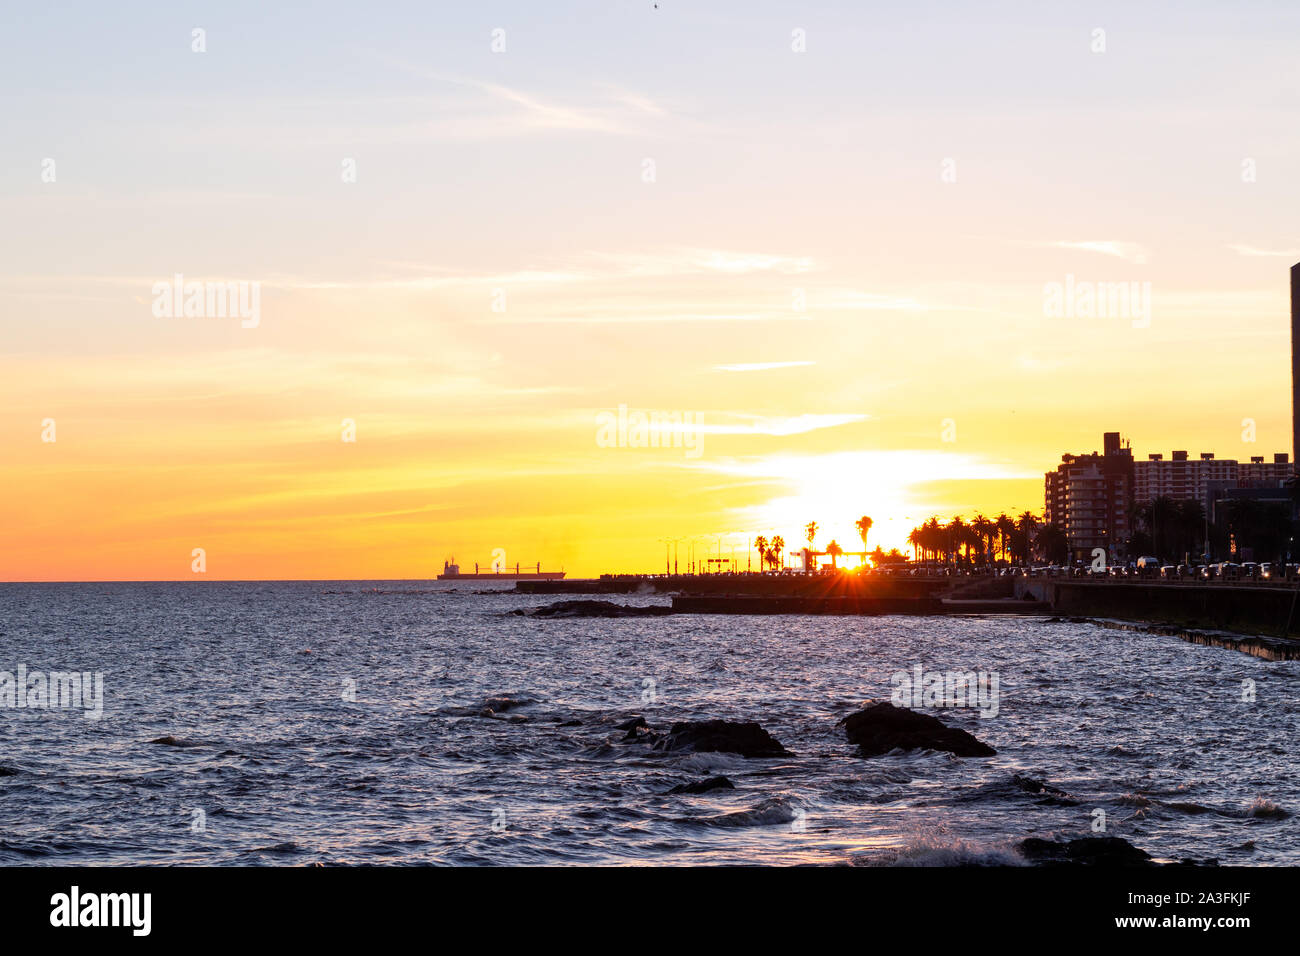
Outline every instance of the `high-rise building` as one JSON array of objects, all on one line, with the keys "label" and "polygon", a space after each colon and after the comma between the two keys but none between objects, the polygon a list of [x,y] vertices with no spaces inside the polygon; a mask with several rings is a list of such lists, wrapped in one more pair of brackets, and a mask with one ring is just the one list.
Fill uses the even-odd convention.
[{"label": "high-rise building", "polygon": [[1103,452],[1084,455],[1065,454],[1056,470],[1045,475],[1045,521],[1064,530],[1072,560],[1092,561],[1096,549],[1102,549],[1108,562],[1123,560],[1127,542],[1132,532],[1130,515],[1133,497],[1134,465],[1131,449],[1121,441],[1119,432],[1108,432],[1103,435]]},{"label": "high-rise building", "polygon": [[1292,266],[1290,272],[1292,376],[1292,404],[1293,446],[1291,450],[1296,467],[1300,470],[1300,262]]},{"label": "high-rise building", "polygon": [[1289,479],[1293,473],[1293,468],[1286,453],[1275,453],[1272,462],[1266,462],[1263,456],[1254,456],[1247,462],[1238,463],[1237,481],[1247,483],[1244,487],[1269,487]]},{"label": "high-rise building", "polygon": [[1134,503],[1140,506],[1162,496],[1175,500],[1198,500],[1207,511],[1211,510],[1213,491],[1226,488],[1275,488],[1292,474],[1287,453],[1275,453],[1272,462],[1266,462],[1263,456],[1254,456],[1248,463],[1229,459],[1216,459],[1212,453],[1201,453],[1198,459],[1190,459],[1186,451],[1174,451],[1168,460],[1160,454],[1150,454],[1146,460],[1135,461],[1134,470]]}]

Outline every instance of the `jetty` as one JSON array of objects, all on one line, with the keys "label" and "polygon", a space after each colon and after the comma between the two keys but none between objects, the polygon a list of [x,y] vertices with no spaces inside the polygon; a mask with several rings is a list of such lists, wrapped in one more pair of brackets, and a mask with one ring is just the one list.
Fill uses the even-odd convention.
[{"label": "jetty", "polygon": [[1300,659],[1300,588],[1238,584],[1174,584],[1158,581],[1028,577],[1023,575],[863,574],[839,571],[806,574],[734,573],[683,575],[603,575],[599,578],[516,582],[516,592],[531,594],[669,594],[674,613],[749,615],[981,615],[1054,616],[1105,627],[1176,636],[1193,643],[1230,649],[1272,660]]}]

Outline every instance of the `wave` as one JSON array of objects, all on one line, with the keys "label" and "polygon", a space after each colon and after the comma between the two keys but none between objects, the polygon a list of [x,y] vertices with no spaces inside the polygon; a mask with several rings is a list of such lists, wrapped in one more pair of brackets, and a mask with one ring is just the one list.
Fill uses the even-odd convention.
[{"label": "wave", "polygon": [[1028,861],[1008,845],[988,845],[946,835],[920,835],[911,839],[901,848],[883,853],[863,861],[866,865],[912,867],[978,867],[1029,866]]},{"label": "wave", "polygon": [[683,755],[675,761],[676,766],[689,771],[696,771],[713,776],[718,771],[728,771],[739,772],[746,769],[753,769],[751,760],[740,755],[717,752],[692,752]]},{"label": "wave", "polygon": [[753,807],[748,809],[706,817],[685,819],[683,822],[699,825],[724,828],[779,825],[793,823],[798,817],[799,808],[787,799],[780,797],[771,797],[763,800]]},{"label": "wave", "polygon": [[1288,812],[1272,801],[1262,797],[1255,797],[1245,812],[1246,817],[1270,819],[1281,819],[1290,816]]}]

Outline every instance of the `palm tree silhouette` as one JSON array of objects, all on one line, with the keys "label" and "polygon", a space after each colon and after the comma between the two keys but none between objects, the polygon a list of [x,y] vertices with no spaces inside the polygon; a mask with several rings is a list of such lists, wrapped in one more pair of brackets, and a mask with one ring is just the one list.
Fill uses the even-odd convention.
[{"label": "palm tree silhouette", "polygon": [[837,568],[836,560],[838,556],[843,555],[843,550],[834,539],[827,545],[827,554],[831,557],[833,570]]},{"label": "palm tree silhouette", "polygon": [[857,520],[855,524],[863,544],[865,551],[868,534],[873,525],[873,520],[869,517],[864,515]]}]

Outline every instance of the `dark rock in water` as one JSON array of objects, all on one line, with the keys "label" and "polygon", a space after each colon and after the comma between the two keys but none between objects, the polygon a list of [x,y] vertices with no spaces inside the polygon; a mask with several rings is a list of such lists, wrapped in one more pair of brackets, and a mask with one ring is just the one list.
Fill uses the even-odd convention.
[{"label": "dark rock in water", "polygon": [[1037,805],[1050,806],[1075,806],[1079,803],[1066,792],[1043,781],[1017,774],[1012,777],[1012,782],[1020,789],[1027,793],[1043,795],[1043,799],[1036,801]]},{"label": "dark rock in water", "polygon": [[1028,793],[1043,793],[1058,796],[1067,796],[1066,792],[1043,781],[1019,774],[1015,774],[1012,779],[1016,786]]},{"label": "dark rock in water", "polygon": [[1051,841],[1035,838],[1026,839],[1017,846],[1021,855],[1031,862],[1046,865],[1136,866],[1151,864],[1149,855],[1120,837],[1087,837],[1066,841]]},{"label": "dark rock in water", "polygon": [[532,701],[521,699],[516,699],[508,697],[489,697],[482,703],[482,708],[497,713],[501,713],[517,707],[525,706]]},{"label": "dark rock in water", "polygon": [[735,789],[734,784],[724,776],[714,776],[700,781],[674,786],[667,793],[672,794],[702,794],[717,789]]},{"label": "dark rock in water", "polygon": [[667,736],[655,744],[655,749],[669,751],[718,752],[737,754],[748,758],[786,756],[790,755],[786,749],[756,722],[734,722],[722,720],[679,722],[672,725]]},{"label": "dark rock in water", "polygon": [[995,756],[996,751],[964,730],[949,727],[935,717],[895,706],[888,702],[878,702],[845,718],[844,722],[848,739],[859,747],[859,754],[864,757],[880,756],[896,749],[904,750],[925,749],[949,752],[962,757]]},{"label": "dark rock in water", "polygon": [[662,738],[663,734],[651,730],[643,716],[637,716],[629,720],[617,725],[615,729],[627,731],[621,739],[623,741],[653,740]]},{"label": "dark rock in water", "polygon": [[180,739],[170,735],[165,736],[149,741],[149,743],[159,745],[175,747],[189,747],[200,746],[196,742]]},{"label": "dark rock in water", "polygon": [[656,605],[644,607],[621,605],[606,601],[590,600],[571,600],[558,602],[534,609],[530,615],[534,617],[559,618],[619,618],[661,616],[673,613],[673,607],[666,605]]},{"label": "dark rock in water", "polygon": [[1172,802],[1163,804],[1166,807],[1193,815],[1198,815],[1213,812],[1210,808],[1198,804],[1187,802]]}]

